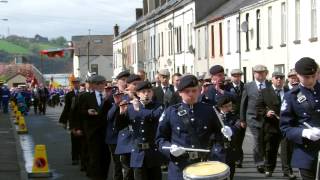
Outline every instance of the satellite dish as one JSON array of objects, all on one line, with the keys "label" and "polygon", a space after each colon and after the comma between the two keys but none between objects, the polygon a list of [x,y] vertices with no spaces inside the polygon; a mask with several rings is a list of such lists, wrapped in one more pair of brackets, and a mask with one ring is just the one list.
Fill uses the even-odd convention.
[{"label": "satellite dish", "polygon": [[241,30],[244,32],[248,32],[248,23],[249,22],[245,21],[241,24]]}]

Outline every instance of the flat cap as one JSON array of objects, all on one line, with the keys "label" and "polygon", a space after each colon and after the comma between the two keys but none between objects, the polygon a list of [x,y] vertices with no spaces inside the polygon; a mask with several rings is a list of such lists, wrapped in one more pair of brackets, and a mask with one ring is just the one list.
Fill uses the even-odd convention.
[{"label": "flat cap", "polygon": [[198,78],[197,80],[196,76],[192,75],[187,75],[183,76],[180,80],[180,82],[177,88],[179,92],[180,91],[181,91],[185,89],[190,87],[194,87],[198,86]]},{"label": "flat cap", "polygon": [[100,75],[95,75],[91,77],[91,79],[92,83],[97,84],[97,83],[101,83],[106,81],[105,77]]},{"label": "flat cap", "polygon": [[256,65],[253,67],[253,71],[256,72],[260,72],[267,71],[267,67],[263,65]]},{"label": "flat cap", "polygon": [[220,65],[215,65],[211,67],[209,71],[209,72],[211,75],[215,75],[219,73],[224,73],[224,68]]},{"label": "flat cap", "polygon": [[239,69],[234,69],[231,71],[231,75],[241,75],[244,73]]},{"label": "flat cap", "polygon": [[138,83],[137,84],[135,88],[136,91],[140,91],[146,89],[152,89],[152,84],[148,81],[142,81]]},{"label": "flat cap", "polygon": [[116,79],[121,79],[123,77],[129,77],[130,76],[130,72],[128,71],[123,71],[119,73],[116,77]]},{"label": "flat cap", "polygon": [[296,62],[295,67],[296,72],[301,75],[311,75],[316,73],[318,69],[318,65],[315,61],[314,59],[307,57],[303,57],[305,58],[302,58]]},{"label": "flat cap", "polygon": [[168,69],[161,69],[161,71],[160,69],[158,73],[163,76],[170,76],[170,73]]},{"label": "flat cap", "polygon": [[81,82],[81,78],[77,77],[78,78],[75,78],[71,81],[74,82]]},{"label": "flat cap", "polygon": [[296,69],[292,69],[288,74],[287,76],[289,77],[294,76],[298,75],[296,74],[298,73],[294,70]]},{"label": "flat cap", "polygon": [[233,98],[228,95],[221,95],[223,96],[218,96],[217,99],[217,105],[218,107],[222,107],[222,106],[231,102],[233,102]]},{"label": "flat cap", "polygon": [[138,75],[134,74],[130,74],[127,79],[127,83],[131,83],[135,81],[141,81],[141,77]]},{"label": "flat cap", "polygon": [[272,77],[284,77],[285,76],[282,72],[278,72],[276,71],[272,73]]}]

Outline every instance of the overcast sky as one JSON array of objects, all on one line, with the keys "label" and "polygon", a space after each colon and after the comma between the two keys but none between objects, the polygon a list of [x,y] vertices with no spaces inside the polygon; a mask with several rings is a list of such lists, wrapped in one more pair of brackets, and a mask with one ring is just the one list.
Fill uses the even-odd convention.
[{"label": "overcast sky", "polygon": [[135,8],[142,7],[142,0],[8,0],[8,3],[0,3],[0,19],[8,18],[8,21],[0,21],[0,35],[14,34],[29,37],[33,37],[36,33],[51,38],[60,36],[64,36],[69,40],[72,35],[88,35],[88,29],[91,29],[91,34],[113,34],[113,26],[117,23],[120,27],[120,31],[132,24],[135,20]]}]

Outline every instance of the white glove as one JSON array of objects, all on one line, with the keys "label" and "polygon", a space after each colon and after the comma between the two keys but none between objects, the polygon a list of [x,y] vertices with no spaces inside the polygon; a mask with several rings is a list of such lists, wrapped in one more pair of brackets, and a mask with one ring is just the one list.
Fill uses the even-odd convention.
[{"label": "white glove", "polygon": [[316,128],[311,128],[313,129],[303,129],[302,133],[302,137],[304,137],[310,140],[315,141],[319,140],[320,138],[320,129]]},{"label": "white glove", "polygon": [[185,150],[180,147],[176,146],[178,145],[172,144],[174,145],[171,145],[170,153],[174,156],[177,157],[185,153]]},{"label": "white glove", "polygon": [[230,127],[226,126],[225,125],[222,129],[221,127],[221,131],[224,136],[228,139],[230,140],[232,135],[233,135],[232,129]]}]

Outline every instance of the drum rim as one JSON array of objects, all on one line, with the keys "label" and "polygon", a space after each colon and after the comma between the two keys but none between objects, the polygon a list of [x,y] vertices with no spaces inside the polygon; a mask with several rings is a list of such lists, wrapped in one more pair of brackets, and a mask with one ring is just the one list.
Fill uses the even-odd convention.
[{"label": "drum rim", "polygon": [[186,170],[189,166],[203,163],[205,162],[201,162],[195,163],[190,165],[185,168],[184,167],[183,174],[183,178],[193,178],[191,179],[205,178],[216,177],[218,178],[226,176],[228,177],[230,174],[230,167],[226,164],[222,162],[218,161],[206,161],[206,163],[211,162],[217,162],[223,164],[227,167],[226,170],[216,174],[212,175],[197,176],[195,175],[188,175],[186,174]]}]

